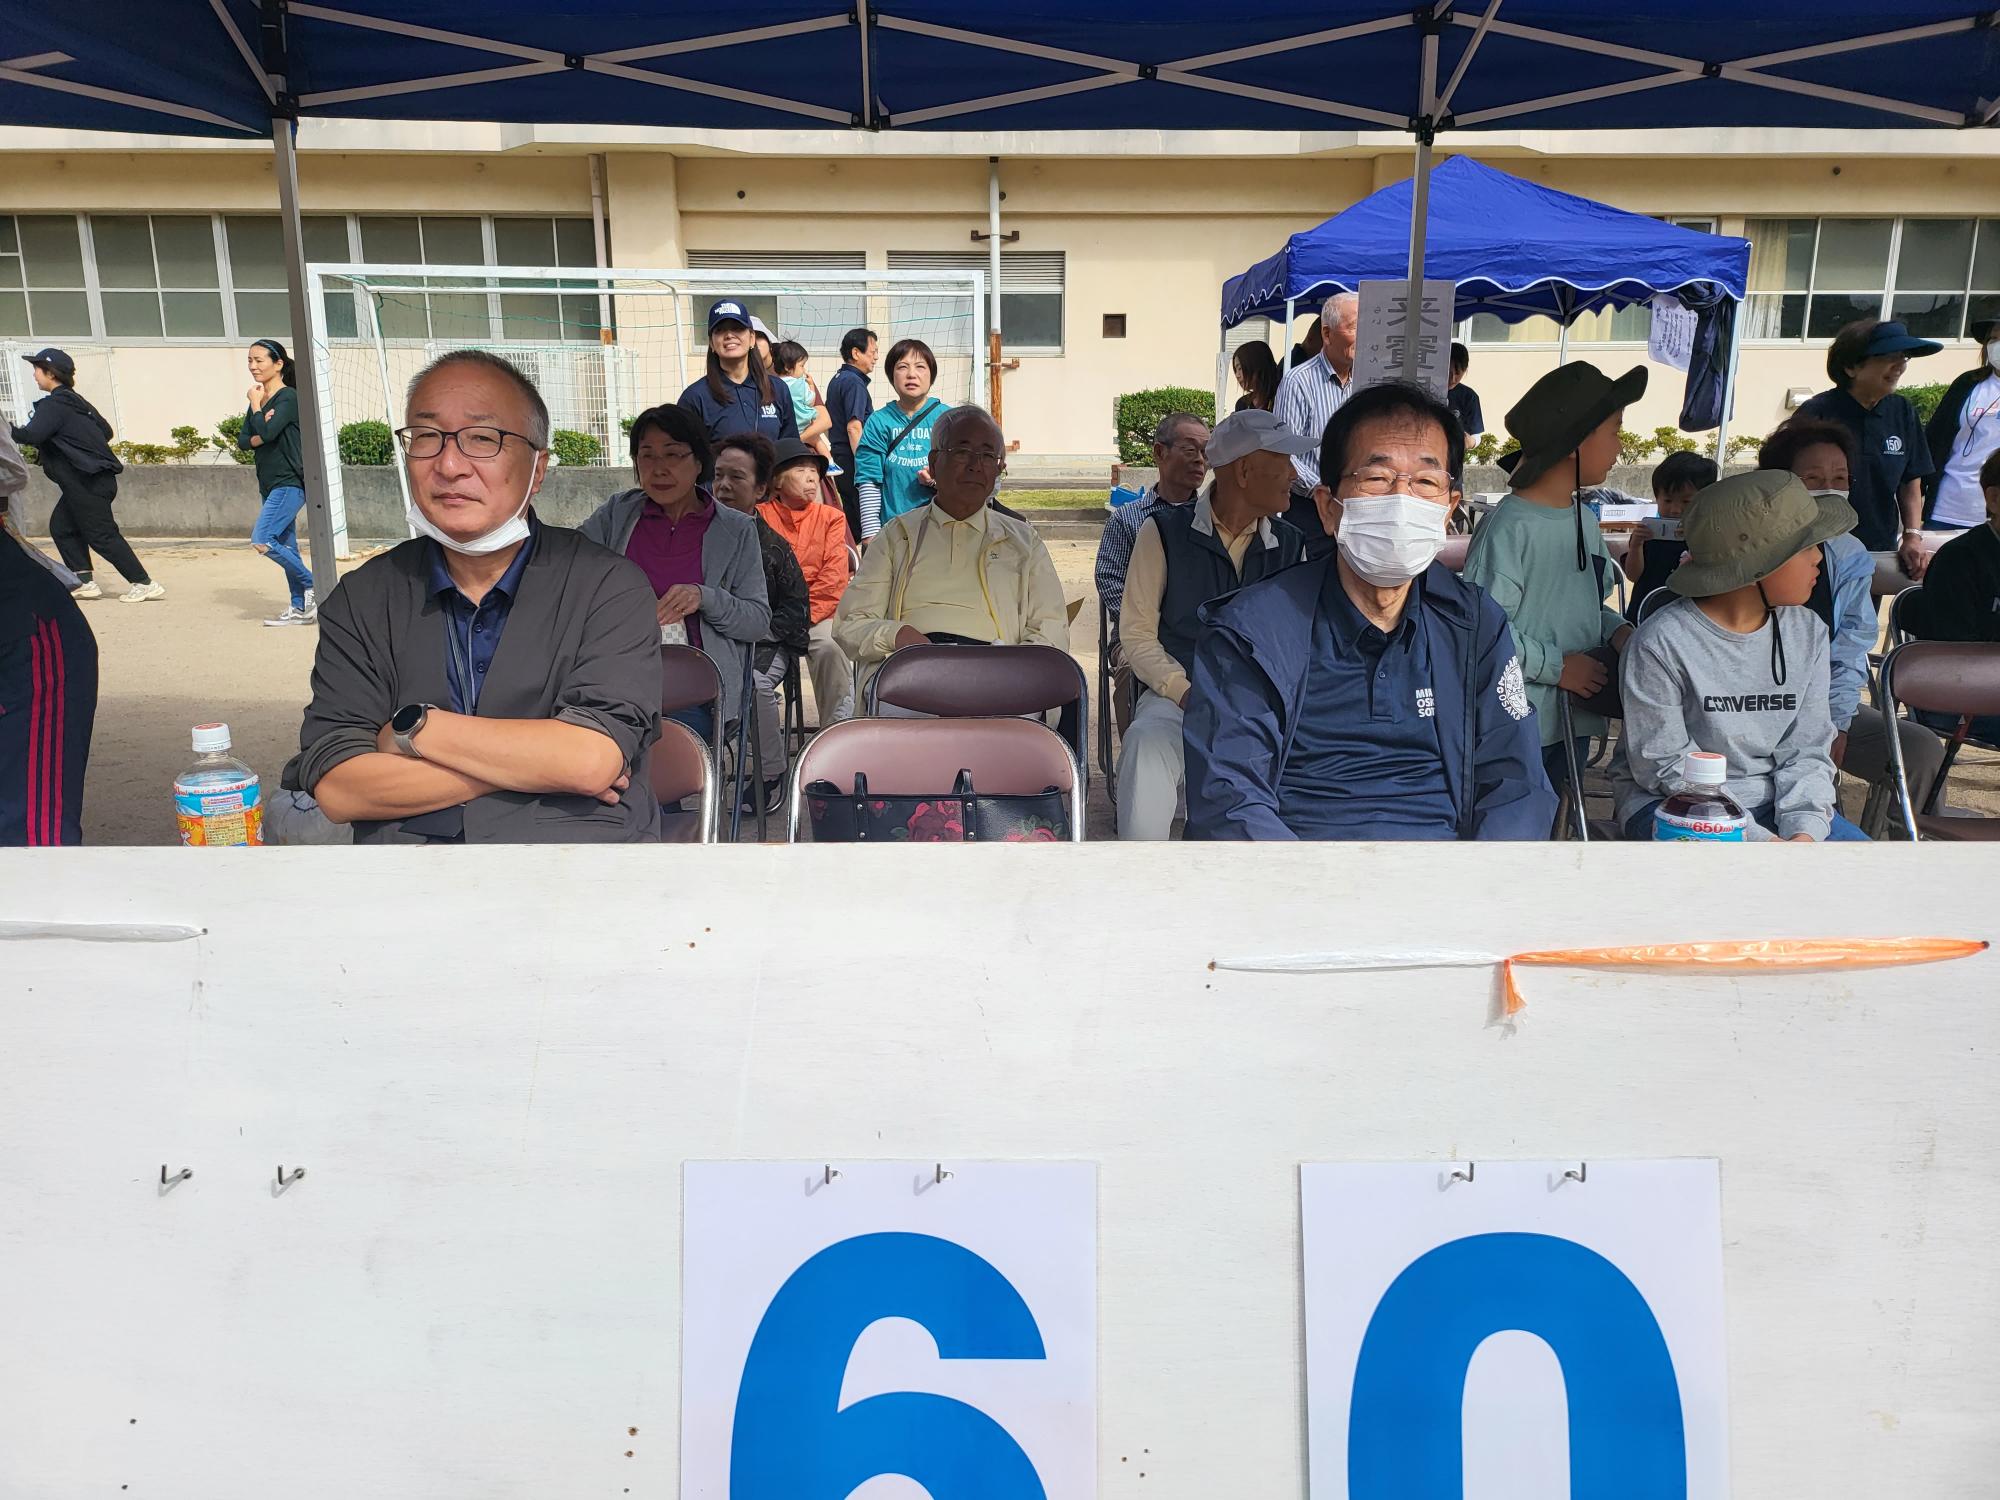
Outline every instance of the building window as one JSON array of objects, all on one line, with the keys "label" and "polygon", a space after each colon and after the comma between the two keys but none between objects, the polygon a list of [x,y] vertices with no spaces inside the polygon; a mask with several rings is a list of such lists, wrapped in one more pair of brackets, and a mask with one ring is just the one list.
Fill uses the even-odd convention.
[{"label": "building window", "polygon": [[[543,281],[513,284],[548,288],[546,292],[504,294],[498,298],[502,340],[598,340],[602,320],[595,282]],[[596,269],[595,237],[588,219],[494,218],[494,263],[504,266],[575,268]],[[563,294],[570,288],[578,289],[574,295]]]},{"label": "building window", "polygon": [[[1065,252],[1003,251],[1001,258],[1001,319],[1005,354],[1033,356],[1061,355],[1064,347]],[[914,253],[890,251],[888,269],[960,273],[990,270],[989,256],[983,252]],[[961,338],[970,338],[969,322]]]},{"label": "building window", "polygon": [[[261,337],[292,338],[292,317],[286,278],[282,225],[278,216],[228,216],[224,221],[233,309],[239,337],[245,341]],[[345,216],[305,216],[301,219],[307,263],[344,263],[353,259]],[[355,338],[359,329],[353,293],[345,291],[324,292],[327,331],[331,338]]]},{"label": "building window", "polygon": [[89,336],[92,330],[90,307],[85,285],[83,253],[77,221],[73,215],[0,215],[0,335],[41,338]]},{"label": "building window", "polygon": [[1124,339],[1127,333],[1127,316],[1123,314],[1108,314],[1103,314],[1103,337],[1110,339]]},{"label": "building window", "polygon": [[1865,317],[1899,318],[1921,337],[1961,338],[1969,321],[2000,313],[2000,220],[1890,218],[1830,219],[1751,219],[1745,228],[1752,245],[1746,334],[1757,339],[1831,339],[1845,323]]},{"label": "building window", "polygon": [[[384,265],[487,265],[483,221],[478,218],[398,216],[361,216],[358,220],[362,261]],[[381,334],[385,339],[448,342],[482,341],[491,338],[491,312],[485,290],[463,292],[407,290],[382,292],[375,301]],[[477,286],[477,282],[454,277],[423,277],[423,285],[430,289]]]},{"label": "building window", "polygon": [[226,334],[213,219],[209,216],[92,215],[89,224],[100,295],[103,331],[107,338],[221,338]]},{"label": "building window", "polygon": [[[852,289],[838,285],[815,291],[804,281],[792,286],[749,286],[737,292],[718,289],[710,300],[734,295],[750,314],[761,319],[777,338],[797,341],[813,356],[829,356],[837,363],[840,338],[850,328],[869,325],[872,317],[867,293],[860,284],[867,273],[865,252],[815,251],[779,252],[691,250],[686,255],[690,270],[753,270],[767,272],[854,272],[857,283]],[[707,302],[698,297],[692,311],[701,349],[705,351]],[[884,347],[893,340],[883,334]]]},{"label": "building window", "polygon": [[[1602,309],[1577,316],[1570,325],[1570,345],[1615,344],[1647,344],[1652,323],[1650,301],[1613,309]],[[1471,345],[1557,344],[1562,331],[1555,319],[1537,315],[1509,325],[1491,314],[1478,314],[1460,324],[1457,337]],[[1664,222],[1705,233],[1716,233],[1714,217],[1660,216]]]}]

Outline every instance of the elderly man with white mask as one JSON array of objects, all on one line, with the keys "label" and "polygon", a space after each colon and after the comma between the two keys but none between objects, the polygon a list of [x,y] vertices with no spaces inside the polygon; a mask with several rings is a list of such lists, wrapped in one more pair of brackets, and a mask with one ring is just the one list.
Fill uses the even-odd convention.
[{"label": "elderly man with white mask", "polygon": [[1184,783],[1183,721],[1202,607],[1221,596],[1299,562],[1305,539],[1281,516],[1289,501],[1292,458],[1308,441],[1291,433],[1273,413],[1252,409],[1224,418],[1207,442],[1214,480],[1191,504],[1156,506],[1139,527],[1126,576],[1121,636],[1126,660],[1143,688],[1121,745],[1118,773],[1118,832],[1121,839],[1168,838]]},{"label": "elderly man with white mask", "polygon": [[1391,382],[1358,392],[1334,415],[1320,446],[1315,504],[1338,550],[1252,584],[1203,610],[1185,722],[1189,838],[1361,840],[1545,839],[1556,809],[1509,624],[1495,601],[1436,562],[1457,497],[1464,437],[1450,408],[1422,388]]},{"label": "elderly man with white mask", "polygon": [[639,567],[568,529],[541,524],[530,505],[550,462],[548,410],[532,383],[505,361],[481,350],[447,353],[425,368],[409,387],[406,423],[396,434],[406,460],[414,537],[347,574],[320,607],[320,633],[297,765],[298,782],[332,822],[353,824],[356,843],[588,843],[657,839],[659,812],[646,778],[647,750],[659,735],[659,632],[653,591]]}]

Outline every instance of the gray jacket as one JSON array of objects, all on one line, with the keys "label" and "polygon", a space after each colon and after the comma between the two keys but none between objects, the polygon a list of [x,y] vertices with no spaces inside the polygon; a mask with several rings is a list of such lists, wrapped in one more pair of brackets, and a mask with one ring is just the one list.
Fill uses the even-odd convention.
[{"label": "gray jacket", "polygon": [[[553,718],[597,729],[616,742],[629,770],[631,787],[614,807],[587,796],[498,792],[474,799],[463,808],[463,836],[467,843],[598,843],[651,841],[658,837],[659,810],[647,778],[647,750],[658,739],[660,679],[655,601],[641,571],[568,529],[542,525],[478,700],[483,717],[525,719]],[[419,538],[403,543],[346,574],[321,605],[311,695],[300,732],[301,755],[287,771],[307,793],[337,764],[376,750],[379,730],[404,704],[451,704],[444,607],[432,589],[432,541]],[[354,824],[356,843],[423,843],[397,821]]]},{"label": "gray jacket", "polygon": [[[702,545],[701,648],[717,666],[722,681],[724,722],[738,718],[745,658],[750,648],[770,635],[770,611],[759,543],[754,519],[719,503]],[[643,489],[629,489],[612,495],[579,527],[583,535],[623,557],[641,515],[646,496]]]}]

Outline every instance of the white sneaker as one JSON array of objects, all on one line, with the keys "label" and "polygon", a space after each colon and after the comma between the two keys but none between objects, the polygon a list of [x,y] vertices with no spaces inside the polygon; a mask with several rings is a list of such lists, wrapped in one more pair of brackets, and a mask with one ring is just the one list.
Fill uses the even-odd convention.
[{"label": "white sneaker", "polygon": [[275,627],[316,624],[316,609],[309,597],[304,609],[290,605],[276,617],[267,619],[262,623],[268,627]]},{"label": "white sneaker", "polygon": [[120,602],[134,603],[162,599],[167,595],[164,587],[156,582],[134,586],[120,597]]},{"label": "white sneaker", "polygon": [[103,591],[95,581],[91,580],[82,583],[71,592],[71,598],[78,600],[94,600],[104,598]]}]

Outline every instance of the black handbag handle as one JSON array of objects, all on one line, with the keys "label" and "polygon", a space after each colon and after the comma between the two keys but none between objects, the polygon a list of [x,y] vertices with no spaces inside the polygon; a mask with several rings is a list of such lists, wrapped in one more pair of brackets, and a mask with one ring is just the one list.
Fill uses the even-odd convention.
[{"label": "black handbag handle", "polygon": [[978,841],[972,813],[975,796],[972,775],[969,768],[961,768],[955,780],[952,795],[959,803],[964,843]]},{"label": "black handbag handle", "polygon": [[853,785],[853,810],[855,839],[858,843],[867,840],[866,806],[868,799],[866,772],[857,771],[854,776]]}]

